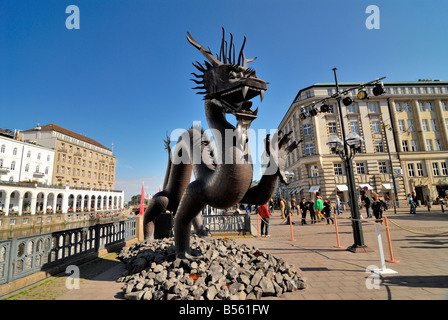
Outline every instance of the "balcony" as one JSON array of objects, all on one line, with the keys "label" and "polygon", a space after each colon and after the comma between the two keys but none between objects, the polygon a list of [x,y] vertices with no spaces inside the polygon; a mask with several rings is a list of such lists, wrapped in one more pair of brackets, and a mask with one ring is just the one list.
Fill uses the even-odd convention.
[{"label": "balcony", "polygon": [[10,172],[10,168],[9,167],[5,167],[1,166],[0,169],[0,174],[6,174]]}]

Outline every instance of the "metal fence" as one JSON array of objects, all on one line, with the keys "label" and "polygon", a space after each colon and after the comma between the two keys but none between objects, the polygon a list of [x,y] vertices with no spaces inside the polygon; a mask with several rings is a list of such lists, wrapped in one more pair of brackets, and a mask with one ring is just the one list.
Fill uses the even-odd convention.
[{"label": "metal fence", "polygon": [[240,214],[238,215],[207,215],[203,216],[203,221],[204,225],[208,228],[210,232],[231,232],[246,233],[250,233],[251,230],[250,225],[250,214]]},{"label": "metal fence", "polygon": [[66,230],[52,233],[43,234],[0,241],[0,284],[6,283],[51,267],[63,262],[67,262],[73,259],[89,253],[93,253],[112,245],[132,239],[136,237],[136,220],[133,219],[103,224],[99,224],[92,226]]}]

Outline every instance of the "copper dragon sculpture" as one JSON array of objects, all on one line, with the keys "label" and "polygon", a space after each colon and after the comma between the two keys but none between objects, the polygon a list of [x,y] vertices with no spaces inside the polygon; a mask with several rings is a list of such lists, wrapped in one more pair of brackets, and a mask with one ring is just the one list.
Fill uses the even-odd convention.
[{"label": "copper dragon sculpture", "polygon": [[[284,170],[287,155],[298,146],[296,142],[287,145],[291,139],[291,132],[285,134],[278,132],[271,138],[268,134],[265,140],[265,166],[273,169],[263,175],[258,184],[252,184],[253,174],[253,166],[248,145],[248,130],[252,122],[257,116],[258,109],[252,110],[252,98],[259,96],[263,100],[264,93],[267,89],[267,83],[256,76],[255,70],[247,67],[247,63],[256,59],[246,59],[244,52],[246,37],[236,60],[232,33],[229,45],[225,39],[224,28],[220,54],[214,56],[209,49],[204,48],[187,32],[187,40],[207,58],[203,65],[198,62],[192,63],[202,74],[191,73],[197,78],[192,80],[200,86],[193,88],[204,90],[198,94],[204,94],[206,118],[214,139],[214,144],[201,128],[194,126],[182,134],[172,153],[169,137],[165,143],[169,156],[166,174],[162,191],[154,195],[145,211],[144,220],[144,230],[145,240],[152,240],[154,236],[154,221],[159,214],[167,210],[175,213],[174,232],[176,255],[177,259],[190,259],[190,232],[192,224],[198,236],[207,236],[208,232],[202,223],[202,210],[207,205],[217,208],[226,209],[238,203],[246,203],[258,205],[267,203],[275,191],[279,179],[286,183]],[[226,120],[226,114],[233,114],[236,118],[236,128]],[[192,170],[196,179],[190,183]]]}]

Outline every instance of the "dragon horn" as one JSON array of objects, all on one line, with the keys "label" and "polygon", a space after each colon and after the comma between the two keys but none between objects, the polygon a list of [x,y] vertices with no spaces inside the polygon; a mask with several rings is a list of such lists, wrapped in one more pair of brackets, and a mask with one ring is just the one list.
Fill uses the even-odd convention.
[{"label": "dragon horn", "polygon": [[207,60],[212,63],[214,67],[221,65],[223,64],[210,52],[210,50],[204,48],[204,47],[194,40],[194,39],[187,31],[187,40],[203,54]]}]

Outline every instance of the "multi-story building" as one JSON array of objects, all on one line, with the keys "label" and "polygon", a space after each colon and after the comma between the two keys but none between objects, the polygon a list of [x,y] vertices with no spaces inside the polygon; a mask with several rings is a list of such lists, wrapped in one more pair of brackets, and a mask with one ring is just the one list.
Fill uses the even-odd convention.
[{"label": "multi-story building", "polygon": [[[399,200],[406,200],[405,195],[411,192],[416,192],[418,199],[423,202],[444,195],[448,187],[448,82],[438,81],[420,81],[416,82],[385,82],[386,94],[374,97],[371,86],[366,88],[370,99],[363,100],[357,99],[357,91],[350,92],[354,101],[351,105],[342,107],[346,133],[356,132],[365,140],[362,149],[353,160],[355,179],[359,191],[374,191],[383,196],[387,195],[393,198],[392,174],[394,176]],[[292,131],[295,141],[303,140],[299,147],[288,158],[286,170],[295,174],[287,190],[288,196],[298,198],[309,197],[316,192],[333,199],[337,196],[348,202],[348,191],[345,168],[341,159],[326,144],[330,136],[335,135],[341,138],[340,122],[336,100],[331,98],[327,101],[330,107],[328,112],[301,118],[301,112],[317,108],[311,104],[335,93],[335,83],[320,83],[300,90],[277,129],[287,132]],[[340,90],[356,87],[361,83],[341,83]]]},{"label": "multi-story building", "polygon": [[16,135],[10,131],[0,129],[0,181],[15,182],[32,182],[40,184],[51,184],[52,180],[55,150],[35,144],[16,140]]},{"label": "multi-story building", "polygon": [[49,124],[42,126],[37,125],[35,128],[20,132],[21,138],[25,141],[33,141],[48,148],[54,149],[55,153],[55,160],[52,180],[52,184],[56,185],[97,190],[114,190],[115,178],[116,159],[111,150],[94,140],[85,136],[59,126],[54,124]]}]

